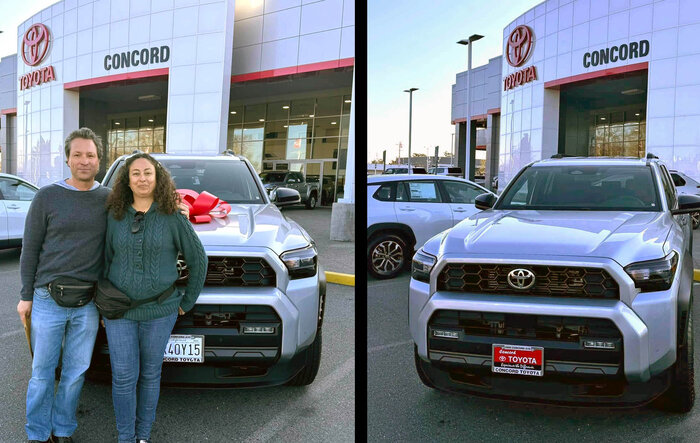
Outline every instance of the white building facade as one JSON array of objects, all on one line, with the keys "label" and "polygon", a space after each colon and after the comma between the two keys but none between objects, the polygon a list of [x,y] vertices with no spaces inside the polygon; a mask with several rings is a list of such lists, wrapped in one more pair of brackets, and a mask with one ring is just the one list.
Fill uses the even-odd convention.
[{"label": "white building facade", "polygon": [[[501,190],[523,166],[530,162],[560,154],[590,156],[645,156],[648,152],[656,155],[670,167],[700,178],[700,47],[694,42],[700,27],[700,3],[690,0],[549,0],[527,11],[504,29],[502,67],[499,89],[500,96],[498,133],[499,137],[497,173]],[[453,91],[453,120],[456,124],[467,115],[456,107],[458,100]],[[467,158],[466,131],[462,131],[461,156]],[[472,106],[477,106],[478,82],[472,90]],[[462,74],[458,74],[457,88]]]},{"label": "white building facade", "polygon": [[0,141],[2,148],[2,170],[21,176],[41,186],[67,176],[62,142],[71,131],[82,126],[91,127],[104,141],[102,173],[117,156],[137,150],[152,152],[216,154],[228,148],[249,158],[258,170],[289,169],[302,171],[308,178],[334,184],[330,203],[342,197],[348,158],[354,50],[354,3],[347,0],[252,0],[248,1],[166,0],[63,0],[27,19],[17,30],[18,54],[0,60]]}]

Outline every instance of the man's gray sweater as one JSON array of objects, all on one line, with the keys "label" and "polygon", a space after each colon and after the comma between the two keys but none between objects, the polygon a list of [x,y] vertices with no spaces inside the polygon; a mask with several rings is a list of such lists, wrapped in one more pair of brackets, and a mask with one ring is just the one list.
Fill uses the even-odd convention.
[{"label": "man's gray sweater", "polygon": [[107,220],[105,203],[111,189],[101,186],[89,191],[70,190],[55,183],[41,188],[35,196],[30,206],[25,225],[22,250],[20,260],[20,269],[22,285],[20,300],[32,301],[34,288],[45,286],[59,276],[71,277],[87,281],[96,281],[102,272],[104,260],[104,242]]}]

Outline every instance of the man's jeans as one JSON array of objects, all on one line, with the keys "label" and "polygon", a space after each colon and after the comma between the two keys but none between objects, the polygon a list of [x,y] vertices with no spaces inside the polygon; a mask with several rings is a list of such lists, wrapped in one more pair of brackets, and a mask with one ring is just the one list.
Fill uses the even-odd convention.
[{"label": "man's jeans", "polygon": [[177,317],[177,312],[170,315],[152,320],[136,321],[122,318],[113,320],[104,319],[108,341],[112,373],[112,393],[119,443],[132,443],[137,439],[149,439],[156,412],[160,389],[161,371],[165,349]]},{"label": "man's jeans", "polygon": [[[31,317],[31,341],[34,354],[32,365],[32,374],[27,391],[26,410],[27,422],[25,429],[30,440],[47,440],[53,431],[54,435],[66,437],[71,436],[77,427],[76,413],[85,372],[89,367],[98,328],[99,315],[92,301],[86,305],[78,308],[65,308],[56,304],[46,288],[37,288],[34,292]],[[61,377],[55,394],[55,373],[64,340]]]}]

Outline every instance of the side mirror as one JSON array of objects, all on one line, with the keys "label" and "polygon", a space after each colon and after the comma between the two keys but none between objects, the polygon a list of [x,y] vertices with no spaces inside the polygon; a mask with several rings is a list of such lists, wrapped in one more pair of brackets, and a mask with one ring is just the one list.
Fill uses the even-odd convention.
[{"label": "side mirror", "polygon": [[676,215],[681,214],[685,214],[700,211],[700,196],[689,194],[679,194],[678,197],[678,209],[672,210],[672,214]]},{"label": "side mirror", "polygon": [[496,196],[490,193],[479,194],[475,199],[475,207],[478,209],[483,210],[492,208],[497,200]]},{"label": "side mirror", "polygon": [[270,199],[276,206],[281,207],[297,204],[301,203],[300,193],[294,189],[279,187],[270,192]]}]

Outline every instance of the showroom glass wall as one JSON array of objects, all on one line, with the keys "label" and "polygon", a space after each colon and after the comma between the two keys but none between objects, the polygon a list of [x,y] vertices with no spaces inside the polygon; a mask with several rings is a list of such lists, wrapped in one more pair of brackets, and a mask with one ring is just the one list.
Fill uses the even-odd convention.
[{"label": "showroom glass wall", "polygon": [[229,120],[227,148],[249,159],[257,171],[288,169],[302,172],[308,181],[317,181],[323,176],[324,202],[328,204],[342,197],[344,183],[349,127],[351,96],[338,94],[330,96],[271,101],[264,103],[231,105],[229,111]]},{"label": "showroom glass wall", "polygon": [[119,156],[131,153],[137,149],[147,153],[160,153],[165,152],[165,130],[166,116],[165,111],[155,113],[151,111],[147,113],[133,113],[124,115],[110,116],[107,137],[107,143],[108,157],[106,165],[111,165]]}]

